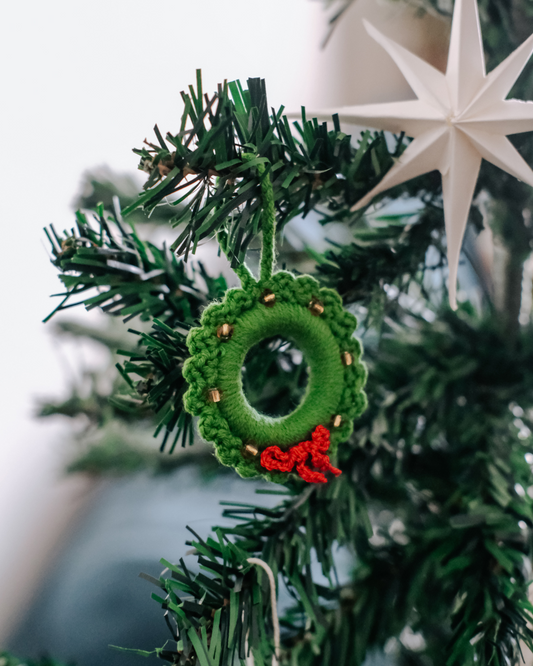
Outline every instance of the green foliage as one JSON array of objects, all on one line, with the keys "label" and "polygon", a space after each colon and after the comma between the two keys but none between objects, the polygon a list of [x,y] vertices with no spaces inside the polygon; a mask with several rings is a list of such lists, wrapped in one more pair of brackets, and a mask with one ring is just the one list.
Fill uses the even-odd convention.
[{"label": "green foliage", "polygon": [[[172,663],[185,664],[192,646],[198,655],[197,641],[203,643],[203,651],[215,656],[207,664],[228,665],[233,663],[235,653],[243,660],[246,635],[256,663],[270,663],[271,643],[268,637],[272,630],[270,616],[270,595],[266,577],[247,562],[248,557],[260,555],[276,574],[280,573],[288,590],[301,601],[300,616],[305,611],[312,626],[320,630],[328,626],[328,612],[323,603],[329,604],[337,598],[337,592],[313,582],[311,575],[311,562],[314,549],[318,553],[324,571],[330,573],[334,566],[331,548],[333,538],[354,527],[354,518],[364,533],[370,529],[364,508],[354,506],[349,515],[342,515],[330,509],[334,496],[330,488],[307,488],[302,495],[288,492],[289,498],[273,509],[241,504],[231,504],[224,515],[242,520],[242,524],[232,528],[215,528],[214,536],[204,541],[198,536],[188,544],[195,548],[202,574],[190,575],[182,559],[178,568],[163,561],[171,571],[172,578],[154,581],[168,593],[165,598],[153,595],[171,615],[176,624],[178,634],[171,629],[178,648],[175,653],[167,652],[166,659]],[[298,626],[287,633],[286,641],[294,643],[302,632]],[[191,595],[193,603],[182,595]]]},{"label": "green foliage", "polygon": [[256,663],[265,664],[270,662],[273,650],[268,637],[272,629],[270,590],[267,576],[247,561],[248,555],[247,551],[229,541],[219,529],[215,537],[204,541],[193,532],[196,539],[188,543],[194,547],[201,570],[198,574],[191,573],[182,558],[178,566],[162,560],[171,577],[160,576],[159,580],[145,574],[140,576],[159,586],[166,595],[152,594],[153,598],[162,604],[169,629],[175,642],[176,649],[159,652],[160,657],[174,664],[182,665],[196,663],[206,666],[221,666],[235,663],[235,659],[244,660],[249,653],[253,654]]},{"label": "green foliage", "polygon": [[[445,265],[445,257],[440,240],[443,224],[442,209],[429,204],[417,214],[378,217],[375,225],[357,228],[354,232],[354,241],[349,245],[339,246],[325,252],[323,256],[318,258],[317,267],[318,275],[324,283],[337,289],[346,303],[356,303],[381,315],[393,307],[383,286],[395,287],[398,294],[408,292],[413,280],[423,288],[424,273],[430,270],[441,270]],[[437,247],[440,252],[439,261],[430,266],[425,262],[429,246]]]},{"label": "green foliage", "polygon": [[211,450],[207,447],[198,446],[171,456],[147,446],[150,439],[150,430],[146,428],[142,429],[136,424],[130,428],[118,427],[113,421],[98,430],[96,434],[92,429],[77,438],[75,456],[66,468],[69,473],[82,472],[86,474],[121,476],[141,472],[147,472],[158,475],[171,473],[179,467],[194,464],[205,479],[221,474],[217,461],[213,458]]},{"label": "green foliage", "polygon": [[[60,277],[67,291],[57,295],[64,298],[45,321],[57,312],[84,302],[87,311],[97,307],[104,312],[128,321],[138,316],[144,322],[158,317],[167,325],[175,327],[182,323],[189,324],[197,318],[199,309],[211,299],[219,296],[227,288],[223,278],[209,279],[201,263],[195,270],[206,279],[207,292],[203,292],[197,287],[195,278],[187,275],[186,268],[165,245],[161,248],[139,238],[134,228],[126,230],[120,220],[120,214],[116,210],[116,218],[111,220],[101,204],[96,211],[96,217],[92,223],[84,212],[76,213],[76,226],[62,235],[56,233],[53,226],[46,230],[53,252],[53,263],[61,272]],[[99,293],[79,300],[79,296],[90,291]],[[69,302],[73,297],[78,298],[76,303]]]},{"label": "green foliage", "polygon": [[[123,393],[113,398],[113,406],[121,413],[155,410],[160,416],[156,433],[165,428],[162,449],[177,424],[179,428],[171,448],[175,446],[178,436],[182,434],[182,445],[192,438],[192,420],[182,408],[182,395],[187,388],[180,371],[187,354],[185,339],[189,328],[198,318],[201,307],[224,292],[227,286],[223,277],[211,278],[201,263],[191,268],[189,277],[184,263],[178,260],[165,246],[161,248],[140,239],[133,228],[128,232],[117,219],[110,219],[101,205],[92,224],[86,213],[78,212],[75,228],[61,236],[51,227],[47,234],[51,244],[55,264],[61,272],[60,277],[66,289],[60,296],[62,300],[47,320],[55,313],[83,302],[87,310],[98,307],[107,314],[123,317],[126,322],[137,316],[143,321],[154,321],[153,334],[136,332],[145,348],[141,351],[118,350],[129,359],[119,370],[126,382]],[[73,395],[66,405],[49,407],[44,413],[71,413],[82,409],[79,396]],[[197,275],[204,279],[205,291],[199,289]],[[141,379],[131,380],[132,373]],[[72,297],[79,300],[71,304]]]},{"label": "green foliage", "polygon": [[[371,649],[385,649],[400,665],[518,664],[520,640],[531,646],[533,609],[527,597],[533,516],[531,469],[533,462],[533,338],[530,326],[510,337],[487,297],[479,302],[477,313],[467,302],[456,314],[444,307],[442,216],[438,186],[432,174],[389,192],[389,196],[418,196],[424,206],[414,213],[363,218],[349,207],[375,184],[404,146],[400,139],[390,151],[385,136],[365,133],[355,146],[335,122],[333,131],[303,117],[295,138],[281,111],[268,116],[264,82],[252,79],[246,92],[237,83],[221,86],[214,97],[204,96],[200,84],[187,95],[179,132],[164,138],[156,128],[157,143],[139,150],[141,166],[149,175],[144,193],[124,210],[131,215],[140,208],[157,216],[163,202],[179,234],[173,247],[187,260],[201,241],[215,235],[236,269],[262,229],[258,165],[263,163],[273,182],[277,217],[280,229],[296,216],[316,211],[322,222],[342,222],[351,228],[354,241],[316,256],[318,279],[339,291],[347,308],[369,313],[365,321],[369,408],[357,422],[353,438],[339,449],[340,477],[323,487],[289,483],[277,508],[232,504],[224,513],[237,524],[217,529],[205,542],[196,534],[193,542],[200,573],[165,562],[169,572],[156,581],[172,640],[154,653],[172,663],[229,666],[245,658],[247,640],[257,665],[269,664],[272,653],[271,601],[264,575],[246,562],[249,557],[262,557],[295,601],[282,616],[282,664],[294,666],[359,666]],[[203,306],[225,293],[226,281],[176,257],[172,251],[140,239],[135,230],[127,230],[117,206],[113,215],[100,206],[95,215],[79,213],[74,231],[50,235],[55,263],[66,289],[57,311],[81,302],[137,324],[120,353],[126,358],[111,402],[114,418],[133,422],[157,413],[158,429],[164,431],[163,446],[191,443],[191,422],[180,407],[185,386],[181,372],[187,353],[184,341],[190,327],[196,325]],[[298,397],[302,389],[301,372],[289,349],[269,342],[253,347],[244,377],[248,396],[261,411],[274,410],[279,395]],[[528,252],[529,232],[523,212],[531,200],[521,184],[506,190],[487,170],[480,182],[497,200],[496,231],[509,248],[517,247],[520,262]],[[103,446],[95,451],[94,465],[127,466],[151,465],[147,458]],[[349,582],[338,583],[334,553],[341,546],[353,554],[354,570]],[[91,406],[79,400],[50,408],[54,413],[87,414]],[[95,419],[106,418],[94,389]],[[326,578],[316,583],[315,561]],[[254,161],[243,160],[241,151],[257,155]],[[473,208],[470,222],[481,226]]]},{"label": "green foliage", "polygon": [[61,662],[57,661],[51,657],[45,656],[39,659],[20,659],[9,653],[4,651],[0,651],[0,666],[63,666]]},{"label": "green foliage", "polygon": [[[387,590],[397,590],[395,604],[402,622],[421,632],[424,637],[438,636],[448,623],[449,663],[515,663],[518,658],[517,636],[530,645],[533,635],[528,625],[533,609],[527,598],[528,566],[533,509],[530,486],[532,437],[528,427],[533,398],[531,330],[525,331],[513,346],[492,319],[479,321],[463,309],[458,315],[448,312],[431,324],[423,323],[416,332],[383,341],[370,366],[369,395],[374,397],[356,438],[371,455],[367,489],[390,523],[379,528],[375,546],[357,549],[361,563],[358,568],[372,604],[381,604],[378,581],[388,580]],[[441,639],[433,655],[429,639],[426,647],[437,664],[442,646]],[[521,405],[511,402],[511,397],[520,395]],[[400,581],[410,581],[403,590]],[[392,611],[387,620],[396,619]]]},{"label": "green foliage", "polygon": [[[441,663],[444,649],[448,664],[518,663],[518,639],[532,646],[533,633],[527,624],[533,619],[533,607],[527,599],[528,564],[533,508],[530,465],[533,461],[530,413],[533,407],[533,338],[529,329],[512,348],[492,321],[479,320],[464,309],[457,315],[447,311],[434,324],[421,323],[413,333],[389,339],[384,336],[369,360],[369,406],[350,445],[340,448],[342,476],[324,487],[290,485],[288,498],[272,510],[253,505],[231,505],[224,514],[239,521],[235,527],[217,529],[217,542],[208,540],[200,551],[203,561],[225,562],[218,543],[235,543],[239,566],[250,556],[262,557],[279,576],[298,603],[283,616],[283,664],[315,665],[361,665],[370,648],[387,646],[402,664]],[[349,584],[337,585],[333,551],[342,545],[357,555],[353,579]],[[310,564],[317,560],[330,586],[314,583]],[[214,583],[199,577],[194,599],[202,599]],[[248,624],[238,616],[230,642],[247,631]],[[415,649],[399,641],[407,629],[419,639]],[[523,395],[522,405],[508,403],[511,395]],[[210,574],[218,579],[221,570],[213,564]],[[225,606],[219,601],[215,608],[223,613]],[[229,655],[219,663],[231,664]],[[269,599],[263,599],[265,614]]]},{"label": "green foliage", "polygon": [[[83,174],[82,185],[74,203],[75,209],[90,210],[96,210],[101,204],[106,211],[113,211],[118,203],[124,208],[130,205],[137,199],[139,187],[135,179],[129,174],[116,173],[105,167],[101,167],[87,172]],[[174,211],[166,207],[159,207],[151,212],[149,217],[140,210],[135,211],[129,218],[130,223],[137,225],[146,224],[167,224]]]},{"label": "green foliage", "polygon": [[[140,150],[141,168],[150,172],[145,192],[123,212],[130,215],[141,206],[148,212],[159,210],[159,204],[178,190],[181,196],[171,204],[177,208],[172,223],[186,225],[174,246],[186,256],[201,241],[215,232],[235,267],[243,260],[244,252],[261,227],[260,187],[257,166],[264,163],[273,182],[278,229],[294,216],[319,208],[324,221],[357,219],[347,208],[370,189],[402,150],[402,140],[397,141],[395,151],[391,155],[383,134],[364,133],[356,149],[335,122],[335,130],[328,132],[326,125],[307,120],[302,110],[302,124],[294,123],[302,139],[293,138],[287,119],[279,112],[270,118],[264,82],[252,78],[246,91],[237,82],[219,88],[218,93],[204,104],[200,76],[197,91],[184,96],[185,106],[179,133],[166,139],[176,149],[170,153],[156,126],[159,145]],[[180,371],[188,354],[184,342],[190,326],[197,324],[202,307],[223,294],[227,285],[222,277],[212,278],[201,264],[188,267],[170,249],[141,240],[134,228],[127,229],[112,187],[102,188],[114,205],[114,216],[100,204],[94,214],[77,212],[76,227],[59,235],[52,226],[46,232],[51,244],[54,261],[66,290],[58,295],[63,299],[51,314],[82,303],[89,310],[97,307],[114,316],[153,322],[152,333],[134,331],[140,337],[137,350],[118,351],[129,359],[119,369],[128,387],[113,399],[113,406],[123,412],[149,408],[158,414],[157,433],[164,431],[161,448],[192,442],[192,419],[182,408],[182,397],[186,387]],[[242,157],[240,147],[258,155],[253,161]],[[207,289],[199,289],[199,277]],[[185,196],[189,205],[180,206]]]},{"label": "green foliage", "polygon": [[[127,214],[142,206],[145,211],[152,210],[171,195],[179,194],[170,204],[179,207],[187,198],[187,206],[180,207],[171,221],[174,226],[185,227],[171,247],[186,258],[202,240],[222,231],[226,253],[231,257],[233,268],[243,262],[246,248],[261,229],[260,191],[257,165],[264,164],[272,181],[276,206],[278,231],[297,215],[305,215],[319,207],[325,220],[353,221],[361,216],[350,212],[350,207],[377,183],[404,149],[402,139],[397,141],[394,151],[390,152],[383,134],[364,133],[357,147],[353,146],[348,135],[341,132],[337,117],[333,117],[334,129],[328,132],[327,124],[307,119],[303,109],[301,123],[293,123],[300,137],[294,136],[282,108],[269,118],[265,84],[261,79],[249,79],[249,90],[243,90],[239,81],[219,87],[216,96],[203,98],[201,80],[198,73],[197,91],[190,87],[190,95],[183,94],[185,105],[179,133],[166,135],[169,147],[155,126],[158,143],[136,151],[141,157],[140,168],[150,173],[144,193],[123,212]],[[257,156],[250,161],[243,157],[242,147]]]}]

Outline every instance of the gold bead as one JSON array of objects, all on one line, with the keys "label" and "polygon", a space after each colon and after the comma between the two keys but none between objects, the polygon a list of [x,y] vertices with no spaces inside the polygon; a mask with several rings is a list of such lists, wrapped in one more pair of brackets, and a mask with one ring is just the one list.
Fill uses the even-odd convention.
[{"label": "gold bead", "polygon": [[211,402],[216,403],[220,402],[221,398],[221,395],[219,390],[215,388],[214,389],[210,389],[208,393],[209,399]]},{"label": "gold bead", "polygon": [[312,315],[317,316],[321,315],[324,311],[324,306],[321,301],[320,301],[316,298],[313,297],[311,301],[309,302],[308,307],[311,312]]},{"label": "gold bead", "polygon": [[354,359],[353,358],[352,354],[346,351],[344,351],[341,355],[341,359],[344,366],[348,366],[352,365]]},{"label": "gold bead", "polygon": [[217,337],[223,342],[228,341],[232,336],[234,331],[234,327],[229,324],[225,323],[217,329]]},{"label": "gold bead", "polygon": [[336,415],[333,420],[333,427],[337,428],[338,427],[341,425],[342,421],[342,416],[340,415]]},{"label": "gold bead", "polygon": [[250,442],[243,447],[242,452],[244,457],[248,459],[254,458],[258,455],[259,451],[258,447],[254,444],[254,443]]},{"label": "gold bead", "polygon": [[274,293],[269,289],[265,289],[267,290],[264,290],[261,296],[261,302],[267,307],[272,307],[274,306],[276,301],[276,297]]}]

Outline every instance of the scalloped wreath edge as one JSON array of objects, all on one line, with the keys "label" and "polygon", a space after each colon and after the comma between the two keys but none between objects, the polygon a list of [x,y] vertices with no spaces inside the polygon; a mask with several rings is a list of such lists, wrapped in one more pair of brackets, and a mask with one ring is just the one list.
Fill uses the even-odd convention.
[{"label": "scalloped wreath edge", "polygon": [[244,440],[231,433],[228,422],[208,396],[209,389],[216,386],[223,342],[216,336],[217,328],[225,323],[235,324],[241,314],[254,307],[265,289],[275,292],[277,301],[296,304],[306,307],[312,298],[318,298],[324,305],[324,312],[320,317],[326,322],[342,349],[351,353],[353,357],[353,363],[345,368],[344,385],[338,410],[343,419],[340,427],[331,430],[329,455],[335,459],[339,442],[347,440],[353,430],[353,421],[363,412],[367,405],[366,395],[363,390],[367,376],[366,365],[361,361],[362,347],[360,342],[353,334],[357,325],[356,317],[345,310],[339,294],[333,290],[323,287],[311,276],[295,276],[285,271],[279,271],[264,283],[256,283],[244,290],[240,288],[228,290],[221,302],[215,301],[204,310],[201,319],[201,326],[190,330],[187,343],[191,356],[184,364],[183,375],[190,386],[183,398],[185,409],[194,416],[199,416],[198,429],[204,439],[214,443],[216,456],[222,464],[234,467],[241,477],[259,477],[282,484],[287,481],[289,474],[268,471],[258,466],[258,461],[243,457]]}]

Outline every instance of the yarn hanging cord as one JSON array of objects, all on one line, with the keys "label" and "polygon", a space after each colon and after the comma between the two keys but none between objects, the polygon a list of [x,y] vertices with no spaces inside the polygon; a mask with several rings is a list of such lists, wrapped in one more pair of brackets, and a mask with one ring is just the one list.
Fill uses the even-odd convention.
[{"label": "yarn hanging cord", "polygon": [[264,164],[258,164],[257,168],[259,176],[261,180],[261,188],[263,209],[262,230],[262,245],[260,263],[260,281],[264,282],[270,279],[272,275],[275,258],[274,246],[276,225],[275,218],[274,193],[270,177],[266,172],[266,168]]},{"label": "yarn hanging cord", "polygon": [[[277,612],[277,598],[275,577],[271,568],[263,559],[252,557],[247,559],[248,563],[261,567],[266,572],[269,582],[271,605],[272,620],[274,633],[274,653],[272,657],[272,666],[277,666],[279,663],[281,653],[280,630],[280,624]],[[248,655],[246,664],[249,666],[254,666],[253,655]],[[247,634],[246,641],[249,639]]]},{"label": "yarn hanging cord", "polygon": [[[258,163],[256,166],[258,175],[260,180],[262,212],[262,236],[260,266],[259,282],[263,283],[267,281],[272,277],[275,258],[274,244],[276,227],[275,216],[274,194],[272,184],[267,169],[263,163]],[[243,261],[237,265],[234,269],[238,276],[244,289],[252,282],[257,283],[249,269]],[[242,153],[242,159],[249,162],[256,159],[257,155],[250,153]],[[228,249],[223,237],[219,237],[219,242],[226,255],[228,255]]]}]

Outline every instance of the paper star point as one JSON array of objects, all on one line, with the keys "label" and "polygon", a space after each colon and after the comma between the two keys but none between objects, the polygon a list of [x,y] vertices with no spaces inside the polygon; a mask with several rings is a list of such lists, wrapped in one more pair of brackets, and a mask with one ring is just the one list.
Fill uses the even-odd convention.
[{"label": "paper star point", "polygon": [[381,181],[353,207],[354,211],[367,206],[376,195],[417,176],[436,170],[441,173],[449,271],[449,297],[451,308],[456,309],[456,285],[460,251],[482,158],[486,160],[533,187],[533,171],[506,137],[506,135],[533,130],[533,102],[505,99],[533,52],[533,35],[512,53],[492,72],[486,74],[480,26],[476,0],[456,0],[454,9],[446,75],[381,33],[365,20],[366,30],[392,57],[416,95],[417,100],[346,107],[339,111],[325,110],[312,114],[325,121],[337,112],[341,121],[399,133],[403,131],[414,139]]}]

